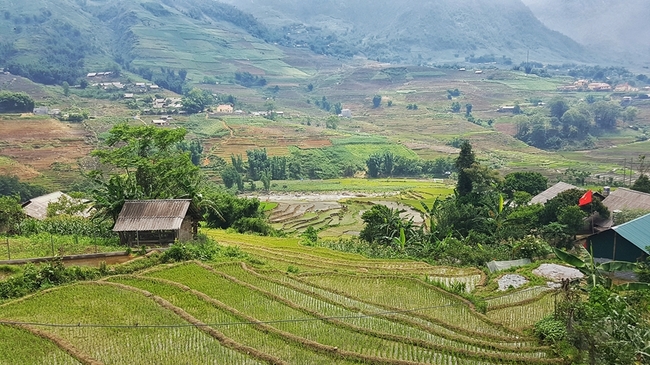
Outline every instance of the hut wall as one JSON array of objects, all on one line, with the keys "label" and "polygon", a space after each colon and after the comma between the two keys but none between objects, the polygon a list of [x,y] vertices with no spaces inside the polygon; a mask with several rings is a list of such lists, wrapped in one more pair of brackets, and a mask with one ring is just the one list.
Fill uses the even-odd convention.
[{"label": "hut wall", "polygon": [[194,221],[189,215],[184,218],[184,219],[181,225],[181,227],[179,231],[178,238],[181,241],[189,241],[194,239]]}]

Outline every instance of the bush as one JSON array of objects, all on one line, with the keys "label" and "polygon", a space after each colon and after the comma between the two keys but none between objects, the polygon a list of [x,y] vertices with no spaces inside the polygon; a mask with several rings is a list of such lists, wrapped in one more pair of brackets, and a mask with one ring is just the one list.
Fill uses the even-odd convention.
[{"label": "bush", "polygon": [[251,233],[258,234],[266,236],[274,234],[274,229],[267,222],[264,218],[253,218],[245,217],[241,218],[234,223],[232,227],[239,233]]},{"label": "bush", "polygon": [[534,334],[543,341],[548,344],[554,344],[563,340],[567,338],[567,331],[565,326],[563,322],[558,320],[553,316],[548,316],[537,322],[534,326]]},{"label": "bush", "polygon": [[517,242],[513,245],[514,253],[514,258],[527,258],[533,260],[536,258],[542,258],[548,255],[552,252],[551,248],[546,241],[538,237],[532,236],[528,236],[523,239]]},{"label": "bush", "polygon": [[204,236],[199,236],[198,241],[192,242],[181,242],[173,244],[170,248],[163,253],[161,259],[162,263],[173,262],[180,262],[192,260],[210,261],[220,253],[220,246],[217,245],[215,241],[211,240]]}]

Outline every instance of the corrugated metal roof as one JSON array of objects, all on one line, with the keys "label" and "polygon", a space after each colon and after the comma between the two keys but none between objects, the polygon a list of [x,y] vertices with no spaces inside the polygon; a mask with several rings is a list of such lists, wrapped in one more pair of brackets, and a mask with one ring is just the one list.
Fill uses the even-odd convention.
[{"label": "corrugated metal roof", "polygon": [[167,200],[126,201],[120,213],[112,231],[119,232],[151,231],[168,230],[176,230],[180,229],[183,220],[187,214],[192,200],[186,199],[170,199]]},{"label": "corrugated metal roof", "polygon": [[611,192],[603,202],[603,203],[611,212],[615,210],[634,210],[638,209],[643,210],[650,210],[650,194],[645,193],[623,188],[619,188]]},{"label": "corrugated metal roof", "polygon": [[[40,220],[47,218],[47,209],[50,203],[54,203],[59,201],[63,196],[72,201],[85,203],[89,201],[85,200],[75,199],[60,191],[49,194],[34,198],[33,198],[22,204],[23,212],[28,216]],[[78,215],[86,218],[90,216],[90,207]]]},{"label": "corrugated metal roof", "polygon": [[614,231],[648,254],[650,254],[647,248],[650,244],[650,214],[649,214],[618,226],[612,227]]},{"label": "corrugated metal roof", "polygon": [[577,189],[577,187],[563,182],[559,182],[548,189],[532,198],[530,204],[545,204],[547,201],[552,199],[562,192],[572,189]]}]

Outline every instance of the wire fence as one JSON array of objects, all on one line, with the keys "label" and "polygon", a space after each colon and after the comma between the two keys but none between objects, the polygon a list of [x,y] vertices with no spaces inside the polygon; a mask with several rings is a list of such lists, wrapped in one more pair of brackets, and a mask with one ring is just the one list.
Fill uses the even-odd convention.
[{"label": "wire fence", "polygon": [[117,251],[123,249],[117,240],[98,237],[76,236],[64,236],[46,233],[41,233],[36,235],[26,236],[10,236],[0,237],[0,261],[50,257],[86,254],[92,254]]}]

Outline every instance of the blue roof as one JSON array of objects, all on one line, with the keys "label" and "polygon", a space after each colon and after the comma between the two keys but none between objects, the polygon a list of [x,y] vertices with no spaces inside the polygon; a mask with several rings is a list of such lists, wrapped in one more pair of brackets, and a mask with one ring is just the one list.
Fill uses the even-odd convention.
[{"label": "blue roof", "polygon": [[650,247],[650,214],[649,214],[636,219],[618,226],[612,227],[615,232],[648,254],[650,254],[647,247]]}]

